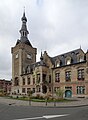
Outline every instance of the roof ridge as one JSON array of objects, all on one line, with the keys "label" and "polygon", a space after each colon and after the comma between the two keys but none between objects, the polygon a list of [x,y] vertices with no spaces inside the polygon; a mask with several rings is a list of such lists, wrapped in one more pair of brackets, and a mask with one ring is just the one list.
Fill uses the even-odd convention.
[{"label": "roof ridge", "polygon": [[80,48],[78,49],[73,50],[69,52],[68,52],[58,55],[57,55],[53,57],[49,57],[51,58],[55,58],[56,57],[65,55],[70,53],[75,52],[79,50],[82,50],[80,51],[85,52]]}]

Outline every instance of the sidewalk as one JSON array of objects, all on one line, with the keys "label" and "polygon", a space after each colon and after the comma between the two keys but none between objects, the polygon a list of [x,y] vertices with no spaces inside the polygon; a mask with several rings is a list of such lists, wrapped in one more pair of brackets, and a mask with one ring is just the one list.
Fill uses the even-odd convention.
[{"label": "sidewalk", "polygon": [[[55,106],[58,107],[72,107],[83,106],[87,106],[88,104],[88,99],[86,98],[77,98],[76,101],[64,102],[57,102]],[[29,101],[25,101],[19,100],[9,99],[2,97],[0,97],[0,103],[5,104],[17,106],[29,106]],[[31,102],[31,106],[39,106],[46,107],[46,103],[44,102]],[[54,103],[52,102],[48,103],[47,102],[47,107],[54,107]]]}]

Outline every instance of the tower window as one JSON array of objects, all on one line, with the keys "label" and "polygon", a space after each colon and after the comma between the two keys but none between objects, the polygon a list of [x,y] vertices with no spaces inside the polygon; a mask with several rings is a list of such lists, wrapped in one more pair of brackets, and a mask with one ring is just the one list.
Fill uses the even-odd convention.
[{"label": "tower window", "polygon": [[18,58],[18,54],[16,54],[16,60]]},{"label": "tower window", "polygon": [[23,30],[23,36],[25,36],[25,32]]},{"label": "tower window", "polygon": [[17,86],[19,85],[19,80],[17,76],[14,81],[14,85]]},{"label": "tower window", "polygon": [[32,55],[31,54],[27,54],[27,57],[28,59],[32,59]]}]

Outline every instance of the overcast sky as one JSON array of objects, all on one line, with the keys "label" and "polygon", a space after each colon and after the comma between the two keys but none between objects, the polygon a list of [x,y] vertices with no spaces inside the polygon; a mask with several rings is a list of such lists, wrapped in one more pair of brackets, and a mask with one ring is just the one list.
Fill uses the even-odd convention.
[{"label": "overcast sky", "polygon": [[88,0],[0,0],[0,78],[3,79],[11,79],[11,69],[12,65],[11,60],[11,47],[15,46],[16,41],[20,38],[20,34],[19,31],[21,27],[21,18],[23,14],[24,8],[25,5],[25,11],[27,19],[27,26],[28,30],[30,33],[28,37],[32,45],[38,49],[37,52],[37,61],[39,61],[39,58],[41,50],[44,51],[46,50],[49,55],[51,57],[64,53],[80,48],[81,47],[86,53],[88,46]]}]

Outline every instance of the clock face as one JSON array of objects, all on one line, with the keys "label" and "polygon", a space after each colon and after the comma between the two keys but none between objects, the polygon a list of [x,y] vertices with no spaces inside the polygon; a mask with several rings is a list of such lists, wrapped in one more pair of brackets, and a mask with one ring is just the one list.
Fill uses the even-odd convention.
[{"label": "clock face", "polygon": [[27,54],[27,57],[28,59],[32,59],[32,55],[31,54]]}]

